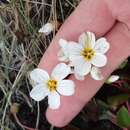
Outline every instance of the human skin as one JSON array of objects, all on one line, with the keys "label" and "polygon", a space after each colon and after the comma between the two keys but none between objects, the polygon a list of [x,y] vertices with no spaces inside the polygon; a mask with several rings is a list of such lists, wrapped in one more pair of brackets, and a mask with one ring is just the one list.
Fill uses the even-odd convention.
[{"label": "human skin", "polygon": [[107,77],[117,68],[119,64],[129,56],[130,52],[130,30],[129,32],[130,24],[130,0],[115,0],[101,0],[82,0],[79,5],[71,15],[65,22],[60,29],[55,37],[52,41],[49,47],[46,51],[41,60],[38,67],[46,70],[50,73],[54,67],[59,62],[57,58],[57,53],[60,49],[58,43],[59,39],[62,38],[69,40],[78,41],[78,39],[79,35],[85,31],[91,31],[95,33],[97,37],[105,36],[109,42],[110,44],[110,49],[107,54],[108,60],[108,62],[106,66],[101,69],[104,77],[104,80],[100,81],[96,81],[90,78],[90,76],[86,76],[85,80],[83,81],[79,81],[77,80],[72,76],[69,78],[75,81],[76,87],[76,91],[74,95],[72,96],[67,97],[61,96],[61,104],[60,108],[56,110],[52,110],[48,108],[46,112],[46,116],[48,120],[51,124],[55,126],[62,127],[68,124],[81,110],[85,105],[95,94],[101,87]]}]

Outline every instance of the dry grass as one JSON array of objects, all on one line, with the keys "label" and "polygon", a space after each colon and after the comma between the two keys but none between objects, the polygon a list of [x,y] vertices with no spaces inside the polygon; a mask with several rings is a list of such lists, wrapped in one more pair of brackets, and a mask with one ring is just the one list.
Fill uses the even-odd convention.
[{"label": "dry grass", "polygon": [[25,128],[20,128],[14,120],[11,115],[10,108],[14,103],[18,103],[21,107],[24,103],[30,108],[31,112],[36,111],[37,120],[33,123],[37,129],[39,125],[40,111],[40,105],[30,99],[29,94],[31,88],[28,81],[28,72],[37,66],[41,57],[52,39],[55,36],[56,32],[53,32],[51,35],[47,36],[38,33],[39,28],[45,23],[51,20],[56,22],[58,21],[63,22],[69,16],[72,11],[76,6],[79,0],[22,0],[12,0],[7,4],[0,2],[0,122],[1,130],[12,130],[23,129]]}]

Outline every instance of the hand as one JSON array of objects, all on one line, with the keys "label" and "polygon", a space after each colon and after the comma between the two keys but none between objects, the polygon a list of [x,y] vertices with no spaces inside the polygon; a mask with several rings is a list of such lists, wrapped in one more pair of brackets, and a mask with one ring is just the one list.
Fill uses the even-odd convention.
[{"label": "hand", "polygon": [[[87,31],[91,31],[95,33],[96,33],[97,37],[104,36],[107,38],[110,43],[110,49],[108,53],[107,54],[108,59],[108,63],[103,69],[102,67],[102,72],[106,79],[114,69],[116,69],[120,63],[128,57],[130,52],[130,31],[129,33],[130,25],[130,0],[116,0],[118,1],[112,0],[82,0],[79,5],[76,9],[66,21],[61,28],[54,39],[53,40],[40,62],[39,67],[45,69],[49,72],[51,72],[51,71],[58,62],[57,57],[57,53],[60,49],[57,43],[60,38],[65,38],[66,40],[70,40],[77,41],[78,37],[82,32]],[[93,80],[87,76],[86,75],[86,79],[83,81],[78,81],[76,80],[72,77],[76,84],[76,94],[70,97],[61,97],[61,107],[57,110],[52,110],[48,108],[46,114],[48,121],[52,124],[60,127],[64,126],[72,120],[81,110],[84,106],[94,95],[101,87],[104,82],[105,81],[97,81]]]}]

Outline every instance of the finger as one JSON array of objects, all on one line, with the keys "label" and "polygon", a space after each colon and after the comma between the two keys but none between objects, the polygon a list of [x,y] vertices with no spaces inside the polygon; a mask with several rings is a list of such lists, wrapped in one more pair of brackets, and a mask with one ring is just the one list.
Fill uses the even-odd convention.
[{"label": "finger", "polygon": [[[67,20],[61,28],[56,36],[53,40],[40,62],[39,67],[45,69],[49,72],[51,72],[52,68],[58,63],[57,58],[57,52],[59,51],[59,47],[57,43],[59,39],[60,38],[64,38],[68,40],[77,40],[77,37],[83,32],[87,30],[94,32],[98,35],[96,36],[101,36],[105,34],[111,28],[115,22],[115,20],[112,16],[110,11],[107,7],[106,3],[104,3],[104,0],[82,0],[82,1],[80,4],[72,14]],[[57,122],[57,125],[60,124],[58,119],[54,121]],[[66,97],[66,99],[70,100],[71,98]],[[51,112],[53,116],[53,114],[52,110],[50,113],[51,116]],[[82,106],[79,104],[77,104],[77,106]],[[51,117],[47,119],[51,120]],[[66,109],[63,110],[66,111]],[[76,101],[79,99],[75,100]],[[66,100],[65,102],[67,102]],[[78,103],[80,103],[79,101]],[[60,116],[59,114],[58,116]],[[53,121],[52,123],[54,123]],[[73,101],[73,98],[72,99]]]},{"label": "finger", "polygon": [[126,24],[129,28],[130,30],[130,0],[105,0],[107,3],[109,8],[112,12],[112,15],[117,19],[122,22]]},{"label": "finger", "polygon": [[106,2],[105,4],[104,0],[82,0],[78,7],[76,9],[72,14],[66,21],[59,31],[55,38],[53,40],[50,46],[47,50],[40,62],[39,67],[41,68],[45,68],[50,72],[54,67],[57,63],[57,53],[59,49],[58,42],[59,38],[64,38],[68,40],[77,40],[77,38],[79,35],[80,34],[86,30],[88,30],[96,33],[98,37],[99,36],[104,35],[113,25],[115,21],[115,20],[112,16],[110,11],[107,7]]},{"label": "finger", "polygon": [[[76,92],[74,96],[68,97],[62,97],[61,101],[61,105],[60,109],[53,111],[50,109],[48,109],[46,114],[47,118],[53,125],[61,127],[62,126],[64,126],[72,120],[81,110],[84,106],[94,95],[100,88],[104,82],[105,81],[97,81],[93,80],[88,76],[87,76],[85,81],[82,81],[80,82],[76,80],[72,77],[76,84]],[[107,55],[108,59],[108,64],[102,70],[102,72],[105,77],[105,79],[109,76],[112,71],[117,68],[120,63],[125,59],[127,58],[130,52],[130,38],[128,30],[124,24],[120,23],[118,23],[106,36],[106,37],[110,43],[110,50]]]}]

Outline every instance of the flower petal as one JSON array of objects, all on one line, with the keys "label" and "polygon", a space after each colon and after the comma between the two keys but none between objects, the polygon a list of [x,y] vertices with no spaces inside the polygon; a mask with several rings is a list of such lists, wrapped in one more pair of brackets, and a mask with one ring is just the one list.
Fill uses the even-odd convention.
[{"label": "flower petal", "polygon": [[49,93],[49,91],[48,91],[46,86],[43,86],[43,84],[41,85],[41,84],[36,86],[31,90],[30,95],[30,97],[35,100],[38,101],[40,101],[44,99]]},{"label": "flower petal", "polygon": [[60,39],[59,42],[59,44],[64,54],[68,54],[69,53],[68,49],[72,46],[73,49],[73,46],[79,45],[75,42],[71,41],[67,42],[66,40],[62,39]]},{"label": "flower petal", "polygon": [[49,94],[48,99],[49,108],[54,109],[58,109],[60,106],[60,96],[57,92],[53,92]]},{"label": "flower petal", "polygon": [[59,40],[59,44],[61,48],[61,49],[58,54],[59,60],[62,61],[68,62],[69,60],[69,54],[68,45],[69,45],[67,41],[63,39],[61,39]]},{"label": "flower petal", "polygon": [[86,33],[82,33],[79,37],[79,43],[83,45],[83,47],[84,47],[87,40],[87,38]]},{"label": "flower petal", "polygon": [[68,56],[64,54],[63,50],[61,49],[58,53],[57,57],[58,55],[58,60],[61,61],[68,62],[69,61],[69,57]]},{"label": "flower petal", "polygon": [[88,48],[93,48],[95,45],[95,34],[91,32],[87,32],[82,34],[81,34],[79,38],[79,43],[82,44],[83,47]]},{"label": "flower petal", "polygon": [[75,85],[73,81],[71,80],[63,80],[59,82],[58,85],[57,91],[62,95],[69,96],[74,94],[75,90]]},{"label": "flower petal", "polygon": [[59,41],[59,44],[61,48],[65,48],[65,46],[66,46],[68,42],[65,40],[61,38]]},{"label": "flower petal", "polygon": [[80,75],[76,73],[74,73],[75,78],[78,80],[84,80],[85,78],[85,77]]},{"label": "flower petal", "polygon": [[110,46],[106,39],[105,38],[101,38],[97,40],[95,46],[94,45],[94,49],[97,53],[101,53],[104,54],[105,53],[109,50]]},{"label": "flower petal", "polygon": [[47,72],[41,69],[38,68],[34,69],[34,70],[30,72],[30,79],[37,84],[38,83],[44,82],[48,80],[49,78],[49,76]]},{"label": "flower petal", "polygon": [[74,66],[74,70],[76,74],[77,72],[77,74],[82,76],[86,75],[90,72],[91,68],[91,63],[84,60],[82,56],[78,56],[78,57],[72,59],[72,63]]},{"label": "flower petal", "polygon": [[58,80],[58,81],[63,79],[69,75],[71,71],[70,67],[64,63],[59,63],[53,70],[51,76],[53,78],[56,80]]},{"label": "flower petal", "polygon": [[74,57],[80,56],[82,54],[80,54],[83,49],[83,48],[80,44],[76,43],[71,43],[73,42],[69,43],[68,49],[69,53],[69,56],[70,60]]},{"label": "flower petal", "polygon": [[68,49],[67,48],[68,42],[66,40],[62,39],[59,40],[59,44],[61,48],[61,49],[66,56],[68,53]]},{"label": "flower petal", "polygon": [[90,72],[93,79],[98,80],[102,80],[103,78],[103,77],[99,68],[95,67],[92,67],[91,72]]},{"label": "flower petal", "polygon": [[98,53],[96,53],[96,54],[93,58],[91,62],[92,62],[93,65],[97,67],[102,67],[106,65],[107,61],[107,57],[105,55]]}]

